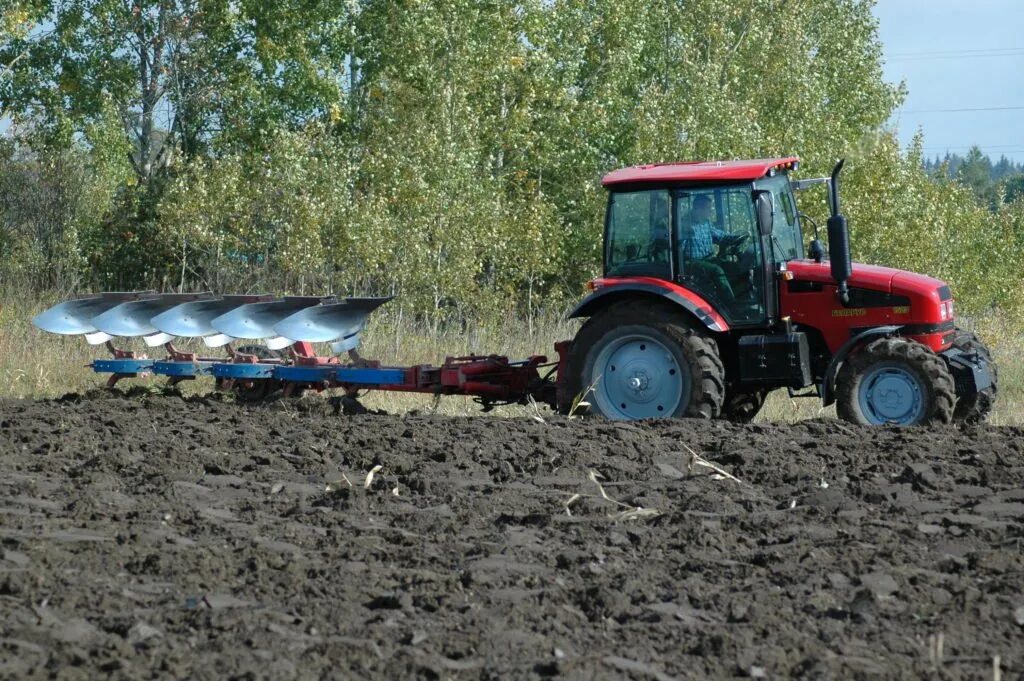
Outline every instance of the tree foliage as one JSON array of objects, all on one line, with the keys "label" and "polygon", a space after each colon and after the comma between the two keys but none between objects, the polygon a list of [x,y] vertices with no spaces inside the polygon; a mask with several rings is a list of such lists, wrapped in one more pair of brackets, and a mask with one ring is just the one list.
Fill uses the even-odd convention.
[{"label": "tree foliage", "polygon": [[993,211],[997,211],[1000,203],[1013,203],[1024,188],[1024,164],[1013,162],[1004,155],[995,162],[976,145],[970,148],[966,156],[947,153],[944,158],[925,159],[924,164],[926,169],[935,176],[956,179],[962,184],[972,189],[977,199],[990,207]]},{"label": "tree foliage", "polygon": [[[73,153],[96,184],[102,211],[79,211],[66,219],[75,233],[70,262],[90,284],[397,293],[416,311],[431,313],[563,304],[599,266],[604,196],[598,181],[604,172],[622,165],[683,159],[801,155],[805,174],[826,173],[837,158],[848,156],[853,170],[846,188],[858,257],[947,276],[977,308],[1007,303],[980,257],[949,247],[968,238],[987,245],[1017,217],[982,220],[973,200],[957,183],[928,176],[918,151],[902,154],[882,127],[904,92],[882,81],[880,46],[869,0],[697,0],[644,3],[621,0],[280,0],[26,0],[2,15],[8,27],[0,41],[1,76],[0,107],[15,119],[17,158],[31,164],[46,154]],[[824,202],[809,198],[805,211],[824,213]],[[21,229],[22,248],[43,248]],[[1008,216],[1021,210],[1013,203],[1001,209]]]}]

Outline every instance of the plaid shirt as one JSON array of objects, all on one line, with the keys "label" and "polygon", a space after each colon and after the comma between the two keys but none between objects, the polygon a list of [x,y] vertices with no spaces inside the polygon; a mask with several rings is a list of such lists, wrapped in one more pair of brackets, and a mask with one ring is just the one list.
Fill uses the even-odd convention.
[{"label": "plaid shirt", "polygon": [[685,260],[703,259],[713,255],[713,245],[726,236],[725,232],[716,228],[708,220],[703,222],[690,224],[689,229],[685,229],[682,238],[683,255]]}]

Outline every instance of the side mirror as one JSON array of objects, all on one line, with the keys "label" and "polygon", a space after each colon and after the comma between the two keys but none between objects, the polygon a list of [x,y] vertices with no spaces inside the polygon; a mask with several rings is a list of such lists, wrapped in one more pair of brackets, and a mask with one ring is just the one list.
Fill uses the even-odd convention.
[{"label": "side mirror", "polygon": [[773,213],[772,198],[769,191],[760,190],[755,192],[755,202],[756,206],[759,231],[762,236],[766,236],[772,234],[773,224]]},{"label": "side mirror", "polygon": [[824,260],[825,254],[824,246],[820,240],[815,238],[810,241],[809,248],[809,253],[813,260],[820,263]]}]

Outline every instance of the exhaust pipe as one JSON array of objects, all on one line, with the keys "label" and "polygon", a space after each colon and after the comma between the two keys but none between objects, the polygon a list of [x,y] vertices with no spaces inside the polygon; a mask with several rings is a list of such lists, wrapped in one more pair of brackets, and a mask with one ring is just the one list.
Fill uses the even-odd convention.
[{"label": "exhaust pipe", "polygon": [[829,243],[829,254],[832,277],[837,284],[839,297],[844,306],[849,304],[849,296],[848,281],[852,273],[852,263],[849,238],[849,232],[846,218],[841,212],[839,192],[839,177],[846,161],[842,158],[834,168],[830,177],[829,194],[830,210],[831,214],[827,222],[827,228]]}]

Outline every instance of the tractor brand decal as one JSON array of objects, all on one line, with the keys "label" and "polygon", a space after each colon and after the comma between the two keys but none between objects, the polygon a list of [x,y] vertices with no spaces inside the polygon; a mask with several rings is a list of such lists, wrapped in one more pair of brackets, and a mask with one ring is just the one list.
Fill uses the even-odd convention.
[{"label": "tractor brand decal", "polygon": [[863,308],[843,308],[832,310],[832,317],[858,317],[867,315],[867,309]]},{"label": "tractor brand decal", "polygon": [[909,314],[910,310],[910,306],[893,306],[892,310],[894,314]]}]

